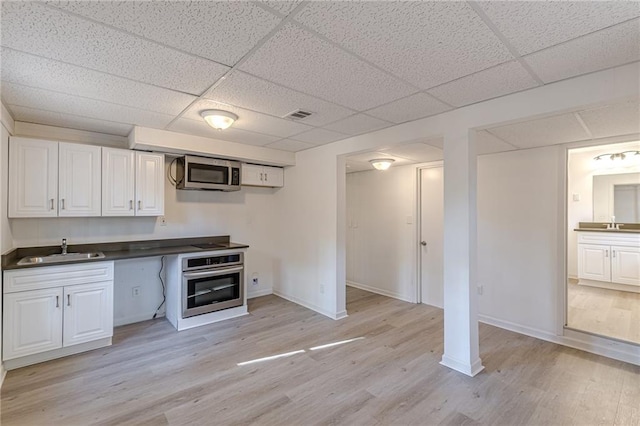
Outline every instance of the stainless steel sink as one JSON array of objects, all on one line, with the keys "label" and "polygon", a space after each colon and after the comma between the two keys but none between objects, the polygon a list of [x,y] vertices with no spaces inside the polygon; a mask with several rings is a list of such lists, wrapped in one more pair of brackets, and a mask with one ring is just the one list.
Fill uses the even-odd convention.
[{"label": "stainless steel sink", "polygon": [[83,253],[54,254],[45,256],[35,256],[25,257],[18,261],[17,265],[47,264],[52,263],[57,263],[87,260],[96,259],[100,259],[105,257],[104,253],[100,252],[87,252]]}]

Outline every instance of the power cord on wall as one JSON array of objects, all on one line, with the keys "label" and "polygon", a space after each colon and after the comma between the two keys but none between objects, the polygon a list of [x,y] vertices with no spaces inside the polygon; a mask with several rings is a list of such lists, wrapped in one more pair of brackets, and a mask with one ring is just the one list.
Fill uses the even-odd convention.
[{"label": "power cord on wall", "polygon": [[166,289],[162,274],[164,267],[164,260],[165,256],[161,256],[161,267],[158,274],[162,287],[163,300],[156,310],[152,318],[154,320],[157,316],[159,311],[166,301]]}]

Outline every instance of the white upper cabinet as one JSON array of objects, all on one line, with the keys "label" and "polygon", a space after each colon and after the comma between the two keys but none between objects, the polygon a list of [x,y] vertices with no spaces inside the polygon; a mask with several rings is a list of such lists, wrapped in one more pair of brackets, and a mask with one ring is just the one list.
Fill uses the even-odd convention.
[{"label": "white upper cabinet", "polygon": [[266,166],[249,164],[242,164],[242,175],[241,184],[244,186],[284,187],[284,168]]},{"label": "white upper cabinet", "polygon": [[101,216],[101,147],[81,144],[65,143],[59,142],[59,168],[58,172],[59,180],[59,197],[58,216]]},{"label": "white upper cabinet", "polygon": [[137,216],[160,216],[164,214],[164,155],[160,154],[141,152],[135,152],[136,161],[135,196],[135,207]]},{"label": "white upper cabinet", "polygon": [[9,156],[9,188],[8,217],[54,217],[58,215],[58,144],[50,141],[13,137],[10,139]]},{"label": "white upper cabinet", "polygon": [[135,216],[135,211],[134,205],[135,199],[135,152],[130,150],[110,148],[102,147],[102,216]]}]

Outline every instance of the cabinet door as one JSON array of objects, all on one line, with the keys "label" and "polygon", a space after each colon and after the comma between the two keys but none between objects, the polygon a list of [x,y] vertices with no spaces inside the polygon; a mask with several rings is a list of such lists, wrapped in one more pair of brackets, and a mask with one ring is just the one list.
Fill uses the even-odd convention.
[{"label": "cabinet door", "polygon": [[164,155],[150,153],[136,152],[136,177],[135,182],[136,192],[136,203],[135,207],[137,216],[160,216],[164,214]]},{"label": "cabinet door", "polygon": [[113,281],[102,282],[64,287],[64,322],[63,343],[65,347],[106,337],[113,336]]},{"label": "cabinet door", "polygon": [[242,164],[241,179],[241,184],[248,186],[264,186],[263,179],[264,175],[263,170],[263,166],[248,164]]},{"label": "cabinet door", "polygon": [[640,286],[640,247],[611,246],[611,260],[612,264],[611,273],[611,281],[615,283],[625,284],[629,285]]},{"label": "cabinet door", "polygon": [[51,288],[51,289],[28,291],[8,294],[4,294],[3,333],[3,359],[8,360],[60,348],[62,347],[63,292],[61,288]]},{"label": "cabinet door", "polygon": [[264,185],[272,187],[284,187],[284,169],[277,167],[270,167],[266,166],[263,167],[264,179]]},{"label": "cabinet door", "polygon": [[8,217],[54,217],[58,215],[57,207],[58,193],[58,143],[52,141],[12,137],[10,141],[9,152],[9,184]]},{"label": "cabinet door", "polygon": [[611,271],[610,246],[606,245],[578,244],[578,270],[579,278],[601,281],[611,281]]},{"label": "cabinet door", "polygon": [[101,147],[97,146],[60,142],[59,147],[59,216],[101,216]]},{"label": "cabinet door", "polygon": [[135,164],[135,152],[130,150],[107,148],[102,147],[102,216],[134,216],[135,180],[134,182]]}]

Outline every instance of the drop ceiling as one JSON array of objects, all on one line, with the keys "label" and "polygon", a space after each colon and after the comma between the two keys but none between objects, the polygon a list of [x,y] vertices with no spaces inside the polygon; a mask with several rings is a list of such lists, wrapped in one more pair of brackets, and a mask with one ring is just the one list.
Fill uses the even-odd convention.
[{"label": "drop ceiling", "polygon": [[[1,7],[1,98],[15,120],[126,136],[135,125],[162,129],[288,151],[298,151],[447,111],[452,109],[584,74],[640,60],[640,2],[366,2],[234,1],[230,2],[130,1],[54,1],[40,2],[4,1]],[[637,101],[618,111],[597,110],[549,118],[543,122],[505,126],[480,132],[481,151],[492,152],[538,146],[552,139],[565,142],[636,130]],[[199,116],[201,109],[220,108],[234,112],[240,117],[233,127],[223,132],[209,128]],[[283,117],[300,108],[313,114],[297,122]],[[397,158],[415,162],[411,148],[403,147]],[[425,156],[430,159],[439,142],[429,141]]]}]

